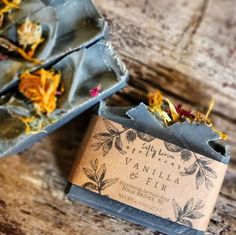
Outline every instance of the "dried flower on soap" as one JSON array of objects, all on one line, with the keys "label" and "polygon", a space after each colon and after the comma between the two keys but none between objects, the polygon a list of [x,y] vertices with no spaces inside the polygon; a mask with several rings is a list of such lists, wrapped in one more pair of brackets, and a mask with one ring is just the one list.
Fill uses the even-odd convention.
[{"label": "dried flower on soap", "polygon": [[[43,32],[42,30],[42,26],[38,23],[32,22],[29,18],[25,18],[27,19],[17,28],[18,42],[19,44],[23,49],[26,53],[29,58],[33,58],[38,47],[44,40],[42,36]],[[27,58],[24,59],[28,60]]]},{"label": "dried flower on soap", "polygon": [[61,83],[61,73],[56,71],[50,70],[41,69],[32,73],[26,71],[20,75],[19,87],[19,91],[26,97],[31,100],[33,104],[37,114],[43,114],[47,115],[51,113],[56,109],[57,103],[57,98],[58,92],[62,94],[65,91]]},{"label": "dried flower on soap", "polygon": [[214,105],[214,99],[210,102],[209,108],[206,114],[205,115],[199,112],[195,111],[189,111],[182,108],[182,105],[178,105],[176,106],[172,103],[171,103],[169,99],[163,97],[160,91],[155,91],[157,92],[150,93],[148,96],[149,110],[153,113],[159,118],[163,121],[166,126],[169,126],[177,122],[181,122],[188,121],[191,123],[200,123],[205,124],[211,127],[213,131],[214,131],[223,139],[227,139],[227,135],[214,129],[214,128],[209,118],[210,113]]},{"label": "dried flower on soap", "polygon": [[10,1],[6,0],[0,0],[0,27],[2,27],[4,20],[6,15],[8,14],[9,19],[11,17],[9,17],[12,11],[15,10],[19,9],[20,8],[21,0],[14,0]]},{"label": "dried flower on soap", "polygon": [[13,42],[6,38],[2,37],[0,37],[0,48],[3,48],[6,52],[10,53],[14,53],[21,56],[21,57],[27,61],[37,64],[38,64],[42,63],[38,59],[34,58],[36,51],[41,43],[45,40],[44,39],[42,35],[42,27],[40,24],[30,21],[28,17],[17,29],[17,42]]},{"label": "dried flower on soap", "polygon": [[27,61],[31,62],[35,64],[41,64],[41,61],[37,59],[32,57],[26,52],[21,48],[19,47],[14,43],[8,39],[0,36],[0,52],[11,56],[12,54],[15,55],[15,54],[20,56],[26,60]]},{"label": "dried flower on soap", "polygon": [[102,89],[101,86],[101,84],[99,84],[99,85],[89,90],[89,92],[90,96],[95,97],[99,95]]}]

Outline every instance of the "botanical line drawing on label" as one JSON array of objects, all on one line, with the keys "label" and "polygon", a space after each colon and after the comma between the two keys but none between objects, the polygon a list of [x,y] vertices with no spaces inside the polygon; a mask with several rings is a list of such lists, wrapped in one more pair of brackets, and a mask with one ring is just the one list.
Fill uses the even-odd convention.
[{"label": "botanical line drawing on label", "polygon": [[[93,136],[97,141],[90,146],[96,151],[102,149],[103,155],[105,157],[114,146],[121,154],[126,154],[126,150],[124,148],[124,144],[121,137],[125,134],[125,138],[128,143],[134,142],[138,138],[146,142],[151,142],[156,138],[149,135],[130,128],[125,127],[121,130],[114,126],[110,121],[103,119],[107,132],[99,132]],[[184,162],[188,162],[190,159],[194,158],[196,159],[194,163],[187,167],[186,167],[184,171],[179,173],[182,176],[190,176],[195,174],[195,180],[196,188],[198,189],[204,184],[207,190],[214,187],[212,180],[217,178],[217,173],[209,166],[212,160],[206,160],[206,158],[198,158],[196,154],[191,151],[167,142],[163,141],[165,146],[168,151],[176,153],[180,153],[180,157]]]},{"label": "botanical line drawing on label", "polygon": [[184,148],[143,133],[131,128],[127,128],[118,123],[98,117],[91,123],[91,127],[87,136],[84,140],[84,144],[77,162],[70,177],[70,182],[93,192],[124,204],[183,225],[203,231],[205,231],[209,222],[223,179],[224,174],[227,168],[226,165]]},{"label": "botanical line drawing on label", "polygon": [[194,206],[194,198],[189,199],[182,209],[174,198],[172,201],[172,203],[175,216],[176,220],[175,222],[184,224],[185,225],[191,227],[193,227],[193,225],[191,221],[192,220],[200,219],[200,218],[204,217],[204,214],[202,212],[198,211],[204,207],[204,202],[201,200],[197,201],[197,202]]},{"label": "botanical line drawing on label", "polygon": [[133,142],[137,137],[144,141],[149,142],[150,142],[156,138],[129,128],[123,127],[123,130],[120,130],[113,125],[112,123],[107,120],[103,119],[107,132],[100,132],[93,136],[96,140],[99,140],[97,142],[91,145],[91,147],[93,147],[95,151],[102,149],[103,153],[103,156],[106,156],[112,148],[114,143],[115,148],[116,148],[120,153],[125,154],[127,153],[123,150],[123,144],[121,136],[124,134],[128,142]]},{"label": "botanical line drawing on label", "polygon": [[[105,179],[106,171],[107,171],[106,166],[103,162],[99,169],[98,165],[98,161],[96,158],[93,162],[93,160],[90,161],[91,169],[87,168],[84,167],[83,170],[85,174],[91,181],[85,183],[81,186],[83,187],[90,190],[94,190],[98,192],[101,196],[102,195],[102,191],[116,183],[119,179],[120,178],[109,179]],[[104,196],[106,196],[105,194]]]},{"label": "botanical line drawing on label", "polygon": [[182,148],[169,143],[164,142],[165,146],[169,151],[174,152],[180,152],[181,159],[186,162],[193,158],[195,158],[195,162],[186,168],[185,168],[184,172],[180,172],[181,177],[182,176],[190,176],[196,174],[195,177],[196,188],[199,189],[204,183],[205,181],[205,186],[207,190],[210,190],[211,186],[213,189],[214,185],[211,179],[216,179],[217,175],[215,171],[209,166],[212,162],[210,159],[206,159],[205,157],[201,157],[199,158],[196,154],[196,153],[189,151],[191,150],[184,149]]}]

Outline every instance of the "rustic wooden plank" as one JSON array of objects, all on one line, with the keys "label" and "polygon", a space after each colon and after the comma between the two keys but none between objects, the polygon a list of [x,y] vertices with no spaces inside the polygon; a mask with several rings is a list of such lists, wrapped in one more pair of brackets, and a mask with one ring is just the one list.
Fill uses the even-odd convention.
[{"label": "rustic wooden plank", "polygon": [[[185,0],[173,1],[169,0],[165,1],[157,0],[131,0],[128,4],[126,0],[96,0],[96,2],[106,15],[108,20],[112,22],[111,26],[113,38],[113,42],[123,56],[132,62],[137,62],[140,67],[140,71],[145,75],[153,73],[154,77],[162,86],[175,94],[186,98],[191,101],[206,104],[206,98],[215,95],[217,102],[215,109],[230,118],[234,120],[236,116],[234,112],[236,105],[233,101],[236,97],[235,81],[236,55],[236,44],[235,46],[236,34],[234,28],[236,24],[236,16],[232,7],[236,2],[235,0],[222,1],[222,0],[211,1],[199,0],[190,2]],[[156,76],[158,73],[163,76]]]},{"label": "rustic wooden plank", "polygon": [[114,45],[122,56],[129,68],[132,79],[131,83],[132,89],[126,89],[125,95],[127,99],[134,98],[135,94],[133,87],[140,93],[150,90],[152,87],[162,89],[182,102],[192,107],[203,109],[207,107],[213,95],[216,101],[212,117],[216,127],[229,134],[229,143],[232,147],[232,158],[236,161],[236,75],[236,31],[234,30],[236,26],[236,16],[232,6],[236,6],[236,0],[231,0],[225,1],[221,0],[213,1],[204,0],[190,1],[180,0],[176,1],[146,0],[132,0],[128,2],[125,0],[97,0],[95,1],[106,17],[110,24],[112,39]]},{"label": "rustic wooden plank", "polygon": [[[160,87],[166,95],[190,108],[196,106],[201,109],[205,110],[212,95],[216,96],[217,103],[212,118],[218,128],[228,132],[233,149],[233,154],[236,153],[236,127],[235,123],[236,117],[235,109],[236,85],[235,77],[236,59],[236,33],[235,29],[236,19],[234,8],[236,0],[205,0],[188,1],[180,0],[176,1],[166,0],[95,0],[110,23],[114,45],[121,54],[130,69],[131,77],[130,86],[112,97],[108,102],[113,105],[125,105],[134,104],[144,99],[147,92]],[[66,179],[72,166],[92,112],[87,112],[21,154],[9,158],[1,159],[0,170],[0,234],[20,235],[29,234],[47,234],[94,235],[98,233],[102,235],[123,235],[127,234],[132,235],[140,234],[151,235],[155,233],[145,228],[110,217],[81,204],[69,201],[64,194]],[[209,230],[213,234],[232,235],[236,234],[236,165],[231,163],[212,217]]]}]

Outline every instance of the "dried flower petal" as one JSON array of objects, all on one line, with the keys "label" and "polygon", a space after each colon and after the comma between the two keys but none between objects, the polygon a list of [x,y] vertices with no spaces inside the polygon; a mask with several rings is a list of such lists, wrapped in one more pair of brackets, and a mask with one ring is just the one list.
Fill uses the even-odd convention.
[{"label": "dried flower petal", "polygon": [[18,48],[18,53],[20,53],[23,58],[29,61],[33,62],[37,64],[40,63],[35,59],[33,59],[33,58],[38,47],[44,40],[42,36],[42,27],[40,24],[32,22],[29,18],[26,18],[26,19],[17,29],[18,40],[19,44],[22,48]]},{"label": "dried flower petal", "polygon": [[101,88],[101,84],[99,84],[99,85],[89,90],[89,92],[90,96],[95,97],[99,95],[102,89]]},{"label": "dried flower petal", "polygon": [[170,112],[172,119],[173,122],[177,122],[179,119],[179,115],[175,107],[170,101],[171,100],[167,99],[166,100],[169,106]]},{"label": "dried flower petal", "polygon": [[228,137],[227,135],[214,129],[213,125],[209,119],[210,112],[212,111],[214,104],[214,99],[211,100],[207,113],[205,115],[201,113],[196,111],[194,112],[183,109],[181,105],[174,106],[170,101],[169,99],[163,97],[160,91],[158,91],[154,93],[150,93],[148,96],[149,106],[149,110],[159,117],[166,125],[171,125],[177,122],[184,121],[188,121],[192,122],[205,124],[212,128],[212,130],[216,132],[221,138],[222,139],[227,139]]},{"label": "dried flower petal", "polygon": [[49,114],[53,112],[56,108],[57,99],[56,95],[60,85],[61,79],[61,73],[56,72],[53,70],[46,70],[42,69],[32,73],[30,73],[27,71],[20,75],[19,91],[32,101],[37,112],[37,113],[41,114]]},{"label": "dried flower petal", "polygon": [[150,111],[160,116],[160,117],[164,122],[166,125],[173,120],[171,118],[166,111],[164,111],[162,107],[163,103],[163,97],[160,91],[156,91],[158,92],[150,93],[148,94],[148,98],[150,109]]},{"label": "dried flower petal", "polygon": [[163,102],[163,97],[160,91],[155,91],[157,92],[149,93],[148,96],[148,101],[149,105],[151,108],[158,107],[160,108]]},{"label": "dried flower petal", "polygon": [[2,4],[3,6],[4,4],[3,8],[0,9],[0,27],[1,27],[4,20],[4,14],[8,13],[12,13],[10,12],[15,9],[19,9],[20,7],[21,0],[14,0],[10,1],[6,0],[0,0],[0,1]]},{"label": "dried flower petal", "polygon": [[42,35],[42,27],[40,24],[32,22],[28,17],[27,17],[25,21],[17,28],[17,32],[19,45],[21,45],[23,48],[25,50],[27,46],[37,44],[41,41]]},{"label": "dried flower petal", "polygon": [[183,109],[181,104],[180,104],[176,106],[175,105],[176,110],[178,113],[180,117],[186,117],[191,118],[192,116],[192,111],[188,111],[184,109]]},{"label": "dried flower petal", "polygon": [[0,36],[0,47],[1,47],[7,51],[10,52],[15,52],[22,56],[22,58],[23,58],[28,61],[32,62],[36,64],[41,64],[41,61],[37,59],[30,57],[30,55],[22,49],[23,48],[18,47],[8,39]]}]

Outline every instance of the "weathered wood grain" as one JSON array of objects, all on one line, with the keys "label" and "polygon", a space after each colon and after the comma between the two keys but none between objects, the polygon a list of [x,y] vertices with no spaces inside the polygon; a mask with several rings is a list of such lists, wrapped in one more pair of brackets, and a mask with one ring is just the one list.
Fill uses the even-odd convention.
[{"label": "weathered wood grain", "polygon": [[[131,76],[130,86],[109,99],[109,104],[123,105],[134,104],[145,98],[146,93],[152,89],[161,88],[166,95],[190,108],[195,106],[204,111],[213,94],[217,101],[212,117],[218,129],[222,129],[230,134],[230,142],[233,147],[233,153],[236,157],[236,111],[236,82],[235,78],[236,64],[236,16],[235,12],[236,0],[198,0],[194,1],[182,0],[175,1],[167,0],[95,0],[98,6],[109,21],[112,32],[112,39],[115,46],[129,67]],[[104,215],[77,202],[70,202],[64,195],[66,180],[73,163],[91,115],[90,110],[21,154],[0,160],[0,234],[15,235],[56,235],[98,235],[139,235],[151,235],[155,233],[145,228]],[[224,182],[209,228],[210,234],[232,235],[236,234],[236,165],[231,163]]]}]

